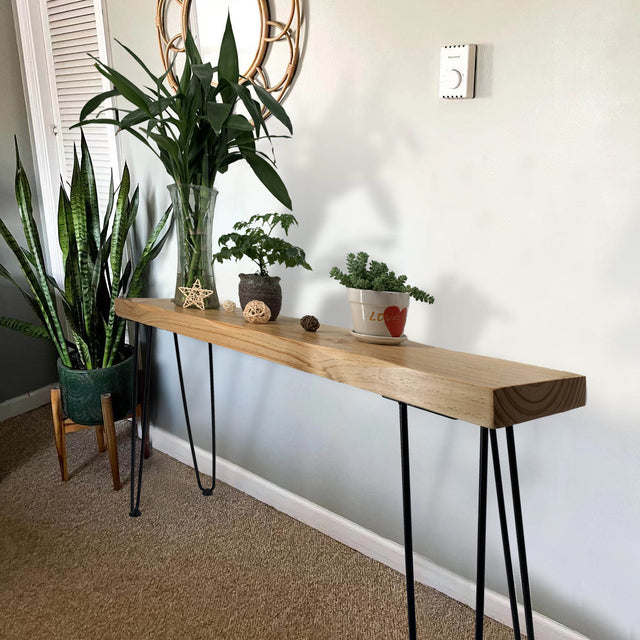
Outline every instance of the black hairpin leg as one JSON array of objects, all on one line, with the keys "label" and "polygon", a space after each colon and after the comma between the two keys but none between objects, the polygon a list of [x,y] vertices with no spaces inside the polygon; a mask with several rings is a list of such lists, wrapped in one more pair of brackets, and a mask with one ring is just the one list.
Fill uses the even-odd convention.
[{"label": "black hairpin leg", "polygon": [[415,595],[412,533],[411,510],[410,477],[408,431],[407,403],[399,402],[401,461],[403,506],[404,540],[407,601],[407,609],[409,636],[410,640],[416,640],[416,635]]},{"label": "black hairpin leg", "polygon": [[521,638],[513,570],[510,548],[504,494],[500,464],[498,443],[496,429],[490,430],[490,439],[495,481],[502,539],[505,561],[506,573],[512,618],[514,635],[514,640],[520,640]]},{"label": "black hairpin leg", "polygon": [[[504,492],[501,474],[497,436],[496,432],[483,427],[481,433],[478,526],[477,573],[476,611],[476,627],[475,636],[476,640],[482,640],[483,633],[485,563],[486,531],[487,472],[488,460],[488,435],[490,435],[496,489],[511,611],[515,640],[521,638],[513,568],[509,542]],[[534,640],[534,632],[523,523],[513,428],[511,425],[505,429],[506,434],[518,551],[525,615],[527,640]]]},{"label": "black hairpin leg", "polygon": [[141,435],[142,439],[136,493],[135,480],[135,465],[137,430],[137,397],[138,391],[137,372],[139,334],[139,324],[135,322],[134,355],[134,387],[132,405],[131,444],[131,467],[130,490],[130,517],[138,517],[142,514],[139,510],[145,445],[148,437],[148,411],[150,390],[151,368],[151,359],[153,336],[153,327],[146,325],[146,345],[147,349],[144,372],[144,392],[141,422]]},{"label": "black hairpin leg", "polygon": [[534,640],[534,632],[531,600],[524,534],[521,502],[520,497],[516,455],[514,435],[512,426],[506,428],[506,436],[511,482],[513,501],[516,533],[523,597],[527,640]]},{"label": "black hairpin leg", "polygon": [[477,548],[476,598],[475,640],[483,640],[484,597],[485,583],[485,565],[486,531],[487,485],[488,457],[488,429],[481,426],[480,443],[479,484],[478,515]]},{"label": "black hairpin leg", "polygon": [[212,484],[211,488],[204,488],[201,482],[195,451],[187,403],[177,334],[174,332],[174,342],[182,399],[184,412],[192,457],[198,486],[204,496],[212,495],[215,486],[216,476],[215,420],[215,411],[214,378],[213,368],[212,345],[208,343],[210,387],[211,430],[212,442]]}]

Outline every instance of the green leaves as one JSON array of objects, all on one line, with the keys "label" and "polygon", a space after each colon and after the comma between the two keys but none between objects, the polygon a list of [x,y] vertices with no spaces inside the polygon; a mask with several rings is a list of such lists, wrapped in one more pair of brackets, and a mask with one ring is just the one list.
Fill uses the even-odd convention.
[{"label": "green leaves", "polygon": [[237,49],[230,18],[230,15],[228,15],[220,48],[218,64],[218,71],[219,77],[226,80],[230,83],[237,84],[239,79],[239,67]]},{"label": "green leaves", "polygon": [[[101,93],[88,101],[82,110],[78,126],[96,123],[110,124],[129,133],[148,146],[161,161],[176,184],[192,184],[213,187],[217,174],[224,172],[236,161],[245,160],[262,183],[281,203],[291,209],[291,200],[271,158],[255,148],[262,131],[271,142],[264,120],[264,114],[269,110],[291,133],[292,125],[284,109],[269,92],[239,75],[238,56],[231,20],[228,16],[220,48],[217,68],[203,62],[191,33],[187,32],[185,43],[185,62],[177,93],[173,94],[162,84],[167,74],[155,76],[138,56],[125,45],[121,45],[151,79],[153,88],[144,90],[112,68],[95,59],[98,71],[113,84],[113,90]],[[120,104],[120,111],[126,114],[118,120],[118,112],[110,107],[93,115],[105,102],[120,97],[134,105],[127,111]],[[115,111],[116,117],[104,117],[105,112]],[[238,105],[249,117],[238,113]],[[211,86],[215,78],[217,85]]]},{"label": "green leaves", "polygon": [[29,336],[48,340],[50,339],[49,334],[43,327],[35,325],[26,321],[8,317],[0,316],[0,327],[8,328],[22,333]]},{"label": "green leaves", "polygon": [[347,254],[347,273],[342,272],[338,267],[333,267],[330,271],[330,276],[349,288],[379,291],[405,292],[415,299],[433,305],[434,297],[420,289],[406,285],[407,275],[398,276],[384,263],[372,260],[369,265],[369,254],[360,251],[357,255],[353,253]]},{"label": "green leaves", "polygon": [[297,225],[297,221],[292,214],[254,214],[249,220],[237,222],[234,226],[234,232],[219,237],[220,251],[213,255],[212,260],[220,262],[232,258],[238,260],[244,257],[249,258],[257,264],[261,275],[268,275],[268,269],[270,265],[281,264],[287,267],[302,266],[306,269],[311,270],[311,266],[307,263],[304,251],[281,238],[273,237],[272,234],[278,226],[288,235],[289,228],[293,225]]},{"label": "green leaves", "polygon": [[240,149],[241,154],[250,166],[254,173],[273,195],[285,206],[290,210],[292,207],[291,200],[287,190],[284,184],[271,163],[270,163],[256,153],[251,152],[247,150]]},{"label": "green leaves", "polygon": [[281,122],[285,125],[291,134],[293,134],[293,128],[289,118],[281,104],[265,89],[254,83],[251,84],[265,107]]},{"label": "green leaves", "polygon": [[225,122],[231,113],[232,109],[232,105],[221,103],[211,102],[207,104],[207,117],[215,133],[219,135]]},{"label": "green leaves", "polygon": [[[16,195],[27,248],[21,247],[1,218],[0,235],[16,258],[31,291],[25,290],[11,275],[7,268],[0,264],[0,275],[15,286],[37,315],[43,326],[12,318],[0,317],[0,327],[16,330],[30,336],[51,339],[63,363],[69,367],[93,368],[111,366],[123,347],[125,321],[115,316],[114,301],[119,294],[125,295],[133,289],[139,296],[144,282],[143,277],[146,266],[159,254],[168,234],[158,239],[170,216],[171,209],[167,210],[146,246],[137,265],[130,255],[123,269],[126,238],[135,220],[138,203],[138,189],[129,198],[130,178],[126,167],[116,196],[111,180],[109,204],[101,223],[92,162],[86,141],[82,135],[80,159],[76,155],[69,193],[61,184],[58,207],[58,237],[62,253],[64,269],[64,288],[60,289],[54,279],[46,271],[39,234],[32,211],[30,187],[16,148]],[[63,311],[75,346],[69,346],[62,328],[59,309]],[[115,213],[110,224],[114,200]]]}]

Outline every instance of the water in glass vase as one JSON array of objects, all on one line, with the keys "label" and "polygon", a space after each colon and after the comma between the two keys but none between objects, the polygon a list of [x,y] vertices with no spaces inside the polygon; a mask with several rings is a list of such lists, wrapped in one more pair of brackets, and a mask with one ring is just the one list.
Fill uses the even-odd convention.
[{"label": "water in glass vase", "polygon": [[214,292],[203,299],[205,308],[219,308],[219,301],[216,289],[211,259],[212,253],[212,237],[215,202],[218,193],[216,189],[195,185],[179,185],[173,184],[168,187],[171,195],[178,234],[178,259],[176,283],[173,302],[179,306],[184,306],[185,296],[179,288],[191,288],[198,280],[202,289],[210,290]]}]

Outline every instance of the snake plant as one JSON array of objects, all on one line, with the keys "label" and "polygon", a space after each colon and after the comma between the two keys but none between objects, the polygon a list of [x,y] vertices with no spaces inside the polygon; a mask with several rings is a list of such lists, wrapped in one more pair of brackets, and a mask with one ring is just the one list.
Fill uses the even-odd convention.
[{"label": "snake plant", "polygon": [[22,320],[0,316],[0,326],[19,331],[27,335],[51,340],[63,365],[78,369],[95,369],[113,366],[123,354],[125,321],[115,315],[114,301],[118,296],[139,297],[142,292],[145,269],[161,250],[167,238],[170,208],[166,211],[149,238],[137,264],[130,258],[125,260],[125,243],[136,218],[139,196],[138,187],[130,197],[130,174],[125,164],[119,188],[115,189],[111,179],[108,204],[104,216],[100,216],[93,166],[86,140],[82,135],[80,159],[76,153],[69,191],[61,183],[58,206],[58,238],[64,265],[64,282],[61,287],[47,272],[39,233],[34,217],[29,183],[21,162],[16,141],[16,163],[15,188],[18,207],[27,246],[21,246],[0,217],[0,233],[17,260],[28,286],[24,286],[13,277],[5,266],[0,265],[0,275],[15,285],[41,321],[42,327]]}]

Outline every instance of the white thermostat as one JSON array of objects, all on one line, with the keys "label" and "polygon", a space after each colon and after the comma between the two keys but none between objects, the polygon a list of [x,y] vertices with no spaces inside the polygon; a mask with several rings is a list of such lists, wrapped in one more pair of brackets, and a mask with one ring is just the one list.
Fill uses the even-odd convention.
[{"label": "white thermostat", "polygon": [[457,45],[445,46],[441,48],[439,93],[440,97],[450,99],[474,97],[475,79],[476,45]]}]

